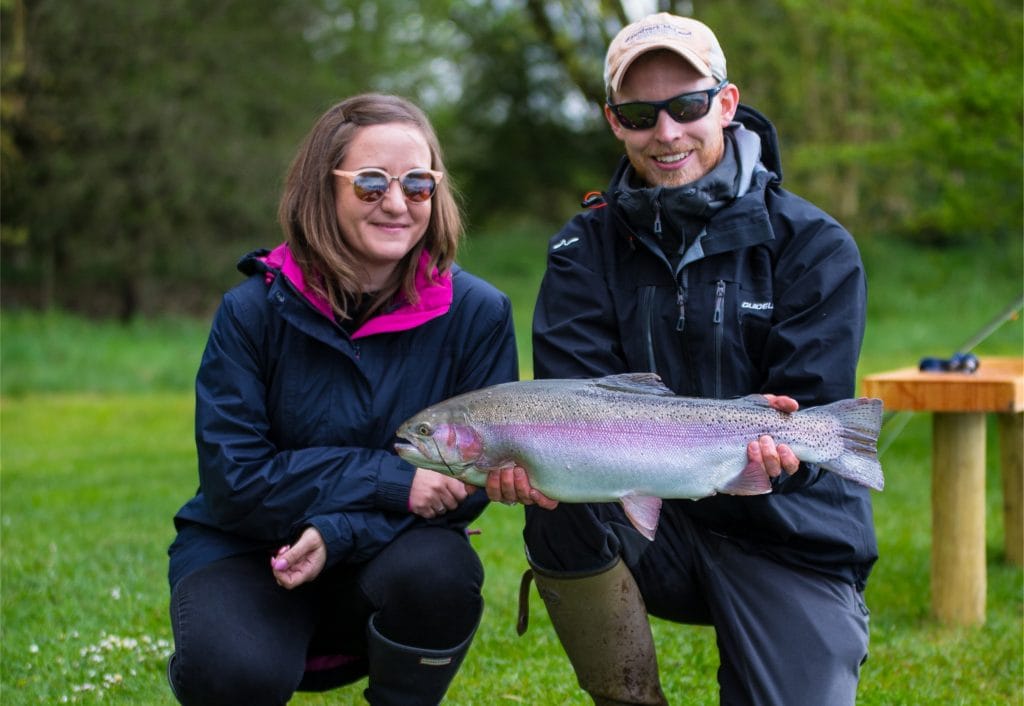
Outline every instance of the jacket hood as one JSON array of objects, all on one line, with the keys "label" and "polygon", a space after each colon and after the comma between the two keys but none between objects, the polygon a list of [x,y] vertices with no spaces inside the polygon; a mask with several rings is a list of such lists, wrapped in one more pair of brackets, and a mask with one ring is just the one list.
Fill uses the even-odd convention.
[{"label": "jacket hood", "polygon": [[776,175],[776,182],[781,184],[783,176],[778,138],[776,129],[768,118],[755,109],[741,103],[738,107],[734,120],[757,134],[761,142],[761,163],[770,171]]},{"label": "jacket hood", "polygon": [[[379,334],[409,330],[447,313],[451,306],[453,298],[452,278],[450,273],[427,272],[430,256],[425,250],[420,256],[415,279],[415,287],[419,300],[414,304],[407,301],[402,296],[395,307],[376,315],[367,321],[352,334],[353,339]],[[249,254],[240,261],[238,267],[244,274],[254,274],[262,270],[268,284],[281,274],[305,300],[319,313],[334,322],[334,316],[328,301],[312,289],[306,282],[301,269],[293,257],[285,242],[271,250],[262,250]]]}]

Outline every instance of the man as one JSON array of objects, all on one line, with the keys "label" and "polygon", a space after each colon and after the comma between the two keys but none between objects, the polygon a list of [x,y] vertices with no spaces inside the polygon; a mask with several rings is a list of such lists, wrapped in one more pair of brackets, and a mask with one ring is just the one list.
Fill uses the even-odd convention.
[{"label": "man", "polygon": [[[865,317],[865,276],[852,236],[822,210],[783,189],[775,130],[765,117],[739,103],[739,89],[727,79],[725,56],[712,30],[695,20],[661,13],[626,26],[611,43],[606,57],[607,121],[626,153],[601,200],[570,221],[553,239],[534,317],[534,371],[537,378],[593,377],[632,371],[654,371],[679,395],[724,398],[762,392],[781,411],[852,397]],[[868,614],[862,594],[877,553],[869,491],[797,459],[790,449],[764,436],[748,446],[748,455],[774,478],[770,495],[665,501],[654,541],[640,539],[617,504],[559,504],[530,488],[522,468],[493,474],[487,486],[490,498],[527,504],[524,535],[537,586],[581,685],[597,704],[665,704],[647,616],[715,626],[721,661],[718,677],[722,704],[852,705],[868,642]]]}]

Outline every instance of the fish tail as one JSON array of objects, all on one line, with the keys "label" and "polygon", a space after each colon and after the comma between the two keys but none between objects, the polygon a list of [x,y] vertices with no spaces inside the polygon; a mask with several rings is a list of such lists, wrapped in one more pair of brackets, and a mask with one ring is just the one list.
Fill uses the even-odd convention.
[{"label": "fish tail", "polygon": [[825,468],[847,479],[881,492],[884,486],[884,478],[877,451],[877,443],[881,428],[883,405],[881,400],[873,398],[857,398],[844,400],[807,411],[812,414],[817,411],[833,415],[840,422],[843,451],[838,457],[820,465]]}]

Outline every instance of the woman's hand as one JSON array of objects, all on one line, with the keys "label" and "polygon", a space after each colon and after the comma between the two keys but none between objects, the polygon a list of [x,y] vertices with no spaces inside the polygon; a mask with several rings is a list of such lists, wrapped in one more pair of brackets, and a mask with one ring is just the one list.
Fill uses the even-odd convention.
[{"label": "woman's hand", "polygon": [[319,531],[312,527],[307,527],[294,545],[286,545],[280,548],[277,553],[271,560],[271,567],[277,583],[283,587],[290,590],[304,583],[314,580],[324,568],[327,556],[325,543]]},{"label": "woman's hand", "polygon": [[417,468],[410,488],[409,505],[410,511],[422,517],[429,519],[441,516],[450,510],[455,510],[464,499],[476,489],[456,479],[441,473],[427,469]]}]

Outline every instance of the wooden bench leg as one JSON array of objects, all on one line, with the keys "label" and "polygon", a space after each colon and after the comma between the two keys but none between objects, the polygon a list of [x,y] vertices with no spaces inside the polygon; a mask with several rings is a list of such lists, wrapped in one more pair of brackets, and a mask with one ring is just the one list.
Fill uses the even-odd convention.
[{"label": "wooden bench leg", "polygon": [[1007,562],[1020,566],[1024,565],[1024,413],[1002,413],[998,415],[1000,451],[1000,463],[1003,493],[1005,554]]},{"label": "wooden bench leg", "polygon": [[933,413],[932,540],[932,603],[935,614],[943,622],[965,625],[984,624],[987,583],[985,547],[985,461],[986,415],[982,413]]}]

